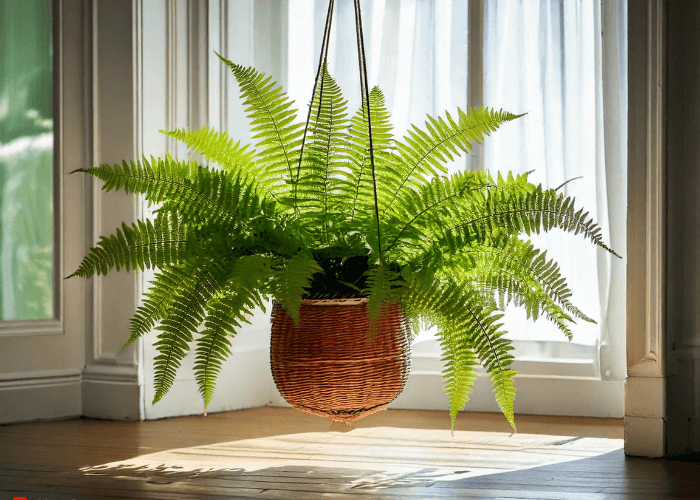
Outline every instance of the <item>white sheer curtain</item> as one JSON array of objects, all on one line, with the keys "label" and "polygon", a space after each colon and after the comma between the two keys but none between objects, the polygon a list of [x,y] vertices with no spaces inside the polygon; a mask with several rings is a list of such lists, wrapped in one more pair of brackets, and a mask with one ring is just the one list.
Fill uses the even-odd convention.
[{"label": "white sheer curtain", "polygon": [[[611,155],[614,135],[626,135],[626,109],[615,108],[611,103],[626,95],[626,81],[604,90],[604,80],[626,75],[626,36],[620,37],[622,44],[615,47],[603,46],[601,2],[590,0],[538,0],[510,1],[484,0],[484,105],[528,113],[526,117],[492,135],[484,149],[484,165],[492,171],[534,171],[530,178],[534,182],[553,188],[574,177],[583,177],[562,188],[566,194],[574,197],[601,226],[605,241],[624,239],[625,221],[615,214],[610,216],[611,204],[624,205],[626,186],[621,175],[627,159],[621,150]],[[536,247],[548,249],[548,254],[559,263],[573,291],[572,301],[590,316],[598,320],[598,325],[581,322],[573,328],[575,344],[595,345],[610,321],[624,324],[624,316],[607,314],[611,288],[611,257],[605,252],[582,241],[581,236],[553,232],[532,237]],[[511,308],[506,319],[512,339],[562,341],[562,336],[554,326],[544,321],[524,322],[524,312]],[[623,29],[626,18],[625,2],[618,2],[617,19],[608,20],[608,29]],[[618,68],[603,67],[604,55],[609,64],[617,64]],[[610,52],[616,48],[617,61],[610,61]],[[616,119],[604,121],[604,110],[608,118],[617,113]],[[610,89],[617,90],[618,95],[611,95]]]},{"label": "white sheer curtain", "polygon": [[[363,18],[363,28],[367,57],[369,86],[378,85],[384,93],[397,136],[402,137],[411,123],[423,125],[426,114],[436,115],[466,105],[467,57],[467,2],[463,0],[366,0],[361,2]],[[328,5],[328,0],[289,0],[289,43],[287,89],[300,108],[305,108],[310,99],[315,75]],[[353,4],[352,0],[336,0],[329,52],[329,70],[340,86],[349,102],[349,110],[353,112],[360,107],[360,93]]]},{"label": "white sheer curtain", "polygon": [[[492,172],[536,170],[529,179],[552,188],[573,177],[584,176],[563,188],[603,227],[605,240],[621,245],[624,239],[626,116],[626,35],[614,38],[620,42],[614,46],[602,42],[601,2],[593,0],[484,0],[484,105],[529,114],[488,137],[484,149],[484,167]],[[467,103],[468,60],[467,0],[366,0],[362,2],[369,84],[382,88],[398,136],[402,136],[412,122],[422,126],[426,114],[434,115],[479,103]],[[624,299],[614,314],[608,316],[611,290],[624,294],[624,272],[611,273],[610,257],[580,237],[557,232],[532,237],[534,245],[547,251],[560,265],[574,293],[571,300],[588,315],[598,320],[598,325],[581,322],[574,326],[574,344],[591,347],[585,352],[593,353],[614,319],[616,334],[624,334]],[[310,97],[328,4],[327,0],[289,0],[288,91],[303,110]],[[352,0],[337,0],[330,45],[329,68],[343,90],[351,111],[359,107],[359,83]],[[506,327],[512,339],[549,344],[549,356],[554,356],[551,342],[566,344],[563,334],[543,318],[536,322],[526,321],[524,311],[514,308],[507,310]],[[602,5],[615,3],[616,18],[608,20],[608,29],[626,33],[626,0],[606,0]],[[450,169],[464,168],[466,162],[459,160]],[[612,85],[604,86],[604,77],[616,79]],[[618,204],[611,216],[610,204]]]}]

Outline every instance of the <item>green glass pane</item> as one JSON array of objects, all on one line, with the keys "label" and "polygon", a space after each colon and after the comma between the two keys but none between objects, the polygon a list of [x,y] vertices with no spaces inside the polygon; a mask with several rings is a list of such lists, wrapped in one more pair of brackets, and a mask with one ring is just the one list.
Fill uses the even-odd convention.
[{"label": "green glass pane", "polygon": [[0,0],[0,305],[0,320],[44,319],[53,317],[53,154],[52,72],[53,60],[51,0]]}]

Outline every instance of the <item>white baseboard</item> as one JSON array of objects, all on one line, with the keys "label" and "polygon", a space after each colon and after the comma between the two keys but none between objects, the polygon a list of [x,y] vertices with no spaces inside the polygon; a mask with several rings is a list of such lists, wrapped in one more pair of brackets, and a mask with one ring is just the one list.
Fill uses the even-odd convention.
[{"label": "white baseboard", "polygon": [[[517,390],[514,407],[516,414],[551,415],[618,418],[624,417],[624,381],[605,381],[593,378],[573,378],[542,376],[528,376],[522,375],[515,378],[515,383]],[[448,397],[444,394],[442,375],[432,372],[419,372],[413,371],[403,392],[389,407],[400,409],[422,409],[449,410]],[[500,412],[495,400],[490,379],[485,375],[479,374],[474,385],[474,389],[463,411],[486,412]]]},{"label": "white baseboard", "polygon": [[82,375],[82,404],[83,416],[95,418],[117,420],[141,420],[140,402],[142,398],[142,388],[139,383],[137,370],[137,366],[123,365],[109,365],[93,364],[86,367]]},{"label": "white baseboard", "polygon": [[0,424],[72,418],[81,416],[82,412],[81,403],[81,375],[80,370],[53,370],[39,372],[4,374],[0,375]]},{"label": "white baseboard", "polygon": [[[624,381],[612,382],[586,378],[554,378],[547,376],[518,376],[515,383],[518,390],[515,401],[515,412],[521,414],[622,418],[624,414]],[[442,376],[438,373],[430,372],[421,372],[414,369],[402,394],[387,407],[391,409],[449,410],[449,401],[444,392]],[[474,385],[474,390],[463,411],[468,412],[500,412],[493,395],[491,382],[488,376],[479,375]],[[273,387],[269,405],[274,406],[290,406]]]}]

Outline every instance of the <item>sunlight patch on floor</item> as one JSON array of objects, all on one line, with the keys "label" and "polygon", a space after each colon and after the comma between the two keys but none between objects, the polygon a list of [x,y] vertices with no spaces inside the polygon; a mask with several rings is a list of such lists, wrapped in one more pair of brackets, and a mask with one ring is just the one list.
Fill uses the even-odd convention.
[{"label": "sunlight patch on floor", "polygon": [[180,482],[204,476],[224,479],[280,475],[340,482],[346,488],[379,488],[400,486],[425,486],[437,481],[451,481],[488,474],[526,469],[593,457],[624,448],[622,439],[597,438],[497,432],[455,431],[453,439],[448,430],[409,429],[388,427],[355,428],[345,432],[310,432],[241,440],[163,451],[121,461],[83,468],[84,474],[117,477],[148,477],[149,482],[157,483]]}]

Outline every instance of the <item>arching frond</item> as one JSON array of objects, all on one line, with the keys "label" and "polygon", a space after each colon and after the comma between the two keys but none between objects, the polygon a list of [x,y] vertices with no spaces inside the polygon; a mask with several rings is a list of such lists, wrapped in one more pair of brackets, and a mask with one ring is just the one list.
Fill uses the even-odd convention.
[{"label": "arching frond", "polygon": [[[489,374],[493,384],[495,397],[499,407],[510,424],[515,428],[514,421],[513,405],[516,390],[512,378],[518,373],[510,368],[513,357],[510,353],[512,346],[498,322],[501,317],[485,299],[467,284],[459,284],[451,280],[437,281],[430,282],[426,277],[414,277],[406,275],[410,291],[404,300],[408,309],[414,314],[420,314],[435,318],[438,325],[446,325],[445,331],[451,334],[448,346],[458,346],[463,343],[471,349]],[[445,386],[448,393],[453,392],[458,398],[454,406],[458,408],[465,394],[463,389],[453,385],[463,382],[463,378],[468,376],[468,365],[465,372]],[[447,363],[459,363],[452,356],[459,354],[468,357],[463,347],[460,352],[452,348],[442,354]]]},{"label": "arching frond", "polygon": [[154,360],[154,381],[155,393],[153,404],[159,401],[168,392],[174,381],[177,370],[190,348],[189,343],[193,341],[193,335],[204,319],[205,308],[210,299],[220,292],[225,282],[226,270],[222,265],[209,261],[206,266],[198,265],[199,272],[183,283],[179,292],[174,298],[171,313],[162,320],[160,325],[155,328],[159,331],[158,340],[154,345],[159,353]]},{"label": "arching frond", "polygon": [[310,284],[313,274],[318,272],[322,272],[322,269],[315,260],[307,256],[298,254],[286,260],[276,275],[274,283],[275,290],[274,295],[280,301],[286,312],[297,324],[299,320],[299,314],[302,298]]},{"label": "arching frond", "polygon": [[251,121],[251,131],[255,134],[253,138],[258,149],[258,160],[261,164],[259,170],[259,181],[268,186],[290,187],[295,184],[303,124],[296,122],[296,109],[290,108],[293,104],[279,86],[268,77],[252,68],[245,68],[217,54],[220,59],[231,69],[239,85],[247,114]]},{"label": "arching frond", "polygon": [[502,310],[511,301],[525,308],[528,318],[537,319],[542,312],[565,333],[569,340],[572,340],[572,333],[568,326],[568,322],[574,322],[571,316],[594,324],[596,322],[582,312],[570,302],[571,292],[556,263],[552,259],[546,260],[546,253],[534,248],[529,241],[522,241],[514,238],[509,240],[506,244],[489,247],[473,247],[464,251],[477,258],[473,269],[477,282],[486,291],[498,294]]},{"label": "arching frond", "polygon": [[469,344],[459,331],[453,330],[449,324],[441,325],[439,333],[440,342],[443,354],[444,369],[443,376],[446,394],[450,403],[450,413],[453,429],[458,412],[463,409],[468,400],[477,376],[475,368],[478,363],[475,355]]},{"label": "arching frond", "polygon": [[130,227],[123,223],[122,228],[116,230],[116,234],[108,237],[102,236],[96,247],[92,248],[77,270],[68,277],[77,276],[88,278],[94,274],[105,275],[114,267],[118,272],[122,267],[128,272],[131,268],[142,270],[176,264],[188,257],[198,246],[198,240],[192,228],[180,222],[174,213],[163,213],[154,220],[139,220]]},{"label": "arching frond", "polygon": [[176,295],[181,292],[183,285],[188,282],[196,269],[187,269],[183,266],[165,266],[155,275],[155,279],[151,283],[151,287],[144,295],[142,305],[138,307],[130,322],[130,335],[128,339],[120,349],[120,352],[139,338],[152,330],[156,322],[171,313],[174,300]]},{"label": "arching frond", "polygon": [[186,222],[199,223],[204,220],[212,224],[225,223],[242,223],[265,212],[272,215],[272,209],[269,203],[261,202],[255,191],[255,185],[247,179],[229,172],[222,172],[197,165],[195,161],[179,162],[166,155],[165,159],[152,158],[150,162],[144,158],[142,162],[127,162],[112,165],[104,164],[97,168],[78,169],[105,181],[103,189],[107,191],[122,189],[127,193],[143,194],[148,203],[165,203],[160,211],[177,211],[180,215],[180,219]]},{"label": "arching frond", "polygon": [[252,315],[255,308],[258,307],[264,310],[265,306],[261,293],[265,283],[270,280],[273,273],[272,268],[273,261],[255,256],[242,256],[235,263],[226,284],[206,306],[207,315],[204,324],[205,329],[197,340],[194,371],[200,393],[204,399],[206,409],[213,395],[217,378],[223,363],[230,354],[231,342],[228,337],[235,335],[243,323],[249,323],[248,316]]},{"label": "arching frond", "polygon": [[581,210],[575,211],[573,198],[559,194],[552,190],[544,190],[539,186],[531,192],[504,193],[497,191],[491,192],[484,204],[472,206],[459,222],[444,229],[442,244],[446,244],[452,250],[468,242],[483,238],[483,234],[493,234],[503,232],[512,235],[537,233],[558,228],[576,234],[581,234],[595,244],[616,256],[621,257],[602,242],[601,229]]},{"label": "arching frond", "polygon": [[[339,173],[340,177],[338,181],[339,190],[338,199],[339,207],[344,207],[348,214],[350,219],[359,218],[371,218],[374,205],[372,177],[369,150],[369,139],[366,108],[364,104],[352,118],[348,129],[349,139],[347,150],[351,159],[347,164],[347,169]],[[387,199],[388,194],[382,194],[385,171],[391,168],[394,161],[392,151],[394,147],[393,128],[390,122],[390,115],[385,106],[383,94],[378,87],[374,87],[369,94],[373,149],[375,157],[375,167],[380,174],[377,179],[378,189],[380,193],[380,199]]]},{"label": "arching frond", "polygon": [[160,130],[160,132],[184,143],[193,151],[218,164],[222,169],[235,172],[241,176],[256,178],[257,170],[255,166],[255,160],[256,152],[247,144],[241,146],[240,141],[234,142],[227,132],[216,131],[213,127],[205,126],[195,130],[177,129],[168,131]]},{"label": "arching frond", "polygon": [[401,278],[399,273],[387,267],[380,263],[377,267],[370,269],[367,274],[366,288],[365,293],[368,297],[368,311],[370,322],[370,328],[368,334],[368,338],[374,338],[378,332],[378,319],[382,304],[389,302],[399,302],[402,296],[405,292],[405,283]]},{"label": "arching frond", "polygon": [[427,132],[413,126],[403,141],[395,140],[398,151],[398,176],[386,175],[386,180],[390,185],[391,198],[387,201],[389,206],[399,197],[403,196],[407,188],[416,189],[427,181],[430,177],[447,172],[444,165],[449,160],[461,155],[460,151],[466,153],[471,149],[473,143],[482,143],[485,136],[496,130],[503,124],[522,116],[503,111],[480,107],[481,108],[470,108],[466,114],[458,108],[458,118],[456,122],[449,113],[437,119],[429,116],[425,124]]}]

